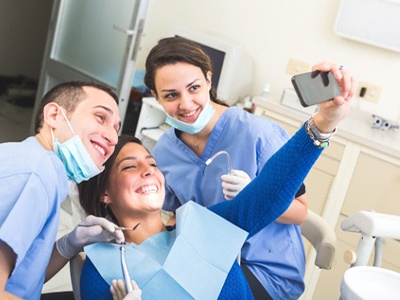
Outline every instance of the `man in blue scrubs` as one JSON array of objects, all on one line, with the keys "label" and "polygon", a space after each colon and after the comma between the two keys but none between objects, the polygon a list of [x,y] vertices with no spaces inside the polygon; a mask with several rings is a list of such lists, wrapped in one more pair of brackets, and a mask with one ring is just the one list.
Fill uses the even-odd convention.
[{"label": "man in blue scrubs", "polygon": [[[91,219],[83,221],[90,225],[101,225],[87,228],[81,227],[63,239],[60,247],[53,248],[59,223],[60,204],[68,195],[68,181],[80,182],[96,175],[102,171],[104,163],[112,153],[117,142],[120,121],[117,95],[107,88],[96,84],[79,82],[67,82],[56,86],[47,93],[42,100],[35,119],[35,134],[21,142],[5,143],[0,144],[0,291],[0,299],[39,299],[44,281],[52,276],[68,261],[62,253],[76,254],[84,244],[97,239],[102,239],[103,228],[117,235],[117,239],[121,238],[122,233],[105,220]],[[53,256],[48,264],[53,250]],[[49,266],[47,275],[45,269]]]}]

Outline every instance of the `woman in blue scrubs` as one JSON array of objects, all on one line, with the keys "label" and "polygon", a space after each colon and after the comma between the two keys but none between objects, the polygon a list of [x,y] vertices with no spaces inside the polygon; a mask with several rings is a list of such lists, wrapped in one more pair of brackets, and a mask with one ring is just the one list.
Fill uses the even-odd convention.
[{"label": "woman in blue scrubs", "polygon": [[[166,198],[163,209],[172,212],[185,203],[191,200],[206,207],[231,199],[245,186],[260,173],[264,165],[277,150],[289,139],[289,135],[281,126],[267,119],[250,114],[236,107],[229,107],[218,99],[212,85],[212,72],[210,59],[197,44],[181,38],[174,37],[161,40],[150,52],[146,61],[145,83],[162,106],[167,114],[167,121],[172,127],[159,140],[155,146],[154,153],[159,168],[165,176]],[[297,299],[304,291],[305,254],[299,225],[307,219],[307,209],[308,205],[304,185],[301,185],[288,209],[244,244],[241,255],[242,268],[246,275],[254,294],[261,299]],[[207,166],[204,162],[220,151],[226,151],[230,155],[235,174],[227,175],[228,166],[225,157],[214,158],[213,163]],[[341,77],[339,69],[334,64],[326,63],[318,66],[324,71],[339,72],[336,77],[342,87],[349,77]]]}]

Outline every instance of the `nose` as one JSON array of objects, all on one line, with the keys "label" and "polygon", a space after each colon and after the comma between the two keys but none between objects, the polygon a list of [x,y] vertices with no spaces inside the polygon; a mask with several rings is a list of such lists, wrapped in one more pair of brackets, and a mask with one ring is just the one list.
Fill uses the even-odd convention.
[{"label": "nose", "polygon": [[184,110],[190,109],[192,100],[190,94],[186,92],[183,92],[181,95],[179,105],[179,109]]},{"label": "nose", "polygon": [[118,134],[114,127],[112,126],[107,126],[103,134],[103,136],[108,142],[111,146],[115,146],[117,144],[118,140]]},{"label": "nose", "polygon": [[147,164],[143,167],[142,176],[145,177],[146,177],[154,175],[155,172],[154,167],[151,166]]}]

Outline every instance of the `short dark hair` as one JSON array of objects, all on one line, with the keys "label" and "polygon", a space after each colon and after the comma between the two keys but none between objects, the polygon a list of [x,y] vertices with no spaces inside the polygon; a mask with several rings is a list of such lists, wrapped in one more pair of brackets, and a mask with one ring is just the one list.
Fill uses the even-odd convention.
[{"label": "short dark hair", "polygon": [[117,95],[109,88],[103,85],[95,83],[90,82],[74,81],[69,82],[65,82],[57,85],[51,89],[45,94],[40,103],[35,115],[35,134],[39,133],[40,130],[43,126],[43,121],[44,117],[43,112],[44,107],[49,103],[54,102],[60,105],[65,109],[67,114],[74,112],[77,106],[81,101],[85,99],[86,93],[82,87],[92,87],[103,91],[109,94],[116,102],[118,105],[119,101]]},{"label": "short dark hair", "polygon": [[81,182],[78,186],[79,192],[79,197],[80,203],[86,214],[101,217],[111,216],[116,224],[118,223],[111,211],[112,210],[107,209],[101,201],[109,179],[112,167],[118,155],[124,146],[129,143],[134,143],[142,145],[141,141],[137,138],[133,136],[125,134],[122,134],[118,139],[118,143],[116,144],[115,149],[113,153],[104,165],[104,170],[98,175],[86,181]]}]

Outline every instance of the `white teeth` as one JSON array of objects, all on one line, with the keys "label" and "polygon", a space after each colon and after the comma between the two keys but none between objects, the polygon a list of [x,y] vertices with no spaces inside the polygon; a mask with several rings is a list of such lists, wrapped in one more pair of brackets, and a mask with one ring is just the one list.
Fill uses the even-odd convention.
[{"label": "white teeth", "polygon": [[102,153],[102,155],[105,155],[105,150],[101,147],[96,144],[94,146],[98,151]]},{"label": "white teeth", "polygon": [[154,185],[150,185],[152,186],[146,186],[142,188],[138,191],[139,193],[143,194],[151,192],[157,192],[157,187]]},{"label": "white teeth", "polygon": [[185,117],[189,117],[194,115],[195,113],[195,111],[193,111],[193,112],[188,114],[184,114]]}]

